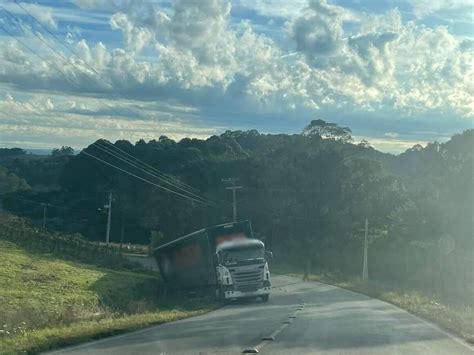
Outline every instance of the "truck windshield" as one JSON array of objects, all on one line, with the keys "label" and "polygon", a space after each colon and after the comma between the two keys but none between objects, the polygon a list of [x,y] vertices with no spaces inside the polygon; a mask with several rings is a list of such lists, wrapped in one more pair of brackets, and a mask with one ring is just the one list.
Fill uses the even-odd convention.
[{"label": "truck windshield", "polygon": [[235,263],[240,261],[260,259],[264,259],[264,252],[263,248],[259,247],[254,247],[250,248],[249,247],[245,248],[240,248],[236,249],[228,250],[223,253],[223,260],[224,264]]}]

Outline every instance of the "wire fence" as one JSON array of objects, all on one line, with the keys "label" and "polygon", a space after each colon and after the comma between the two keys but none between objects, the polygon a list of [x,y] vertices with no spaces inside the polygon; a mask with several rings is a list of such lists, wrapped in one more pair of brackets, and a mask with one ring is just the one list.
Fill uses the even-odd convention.
[{"label": "wire fence", "polygon": [[0,221],[0,239],[11,242],[29,251],[38,252],[49,253],[62,258],[69,258],[101,266],[130,269],[137,268],[136,264],[132,263],[122,256],[119,248],[107,246],[90,242],[84,239],[79,235],[61,235],[27,225],[20,220],[12,218],[8,219],[2,218]]}]

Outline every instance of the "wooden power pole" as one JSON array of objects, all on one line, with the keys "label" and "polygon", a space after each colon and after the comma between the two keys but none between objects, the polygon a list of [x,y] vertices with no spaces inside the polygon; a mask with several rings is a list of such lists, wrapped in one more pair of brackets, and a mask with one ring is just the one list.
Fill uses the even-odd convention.
[{"label": "wooden power pole", "polygon": [[365,222],[365,227],[364,246],[364,258],[363,262],[362,279],[364,281],[368,281],[368,220],[366,217]]},{"label": "wooden power pole", "polygon": [[242,188],[242,186],[236,186],[236,182],[240,179],[236,177],[232,177],[227,179],[222,179],[222,182],[231,184],[232,185],[225,188],[231,190],[232,190],[233,196],[233,221],[236,222],[237,222],[237,214],[236,195],[236,190]]},{"label": "wooden power pole", "polygon": [[103,206],[108,209],[107,225],[106,234],[106,243],[108,246],[110,239],[111,220],[112,212],[112,192],[110,192],[109,195],[109,200],[108,205]]}]

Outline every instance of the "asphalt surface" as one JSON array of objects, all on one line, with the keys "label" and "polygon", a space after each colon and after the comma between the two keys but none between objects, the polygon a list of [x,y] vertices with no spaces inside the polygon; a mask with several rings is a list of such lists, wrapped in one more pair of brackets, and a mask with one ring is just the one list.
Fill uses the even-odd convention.
[{"label": "asphalt surface", "polygon": [[204,315],[148,328],[138,331],[56,351],[56,354],[239,354],[246,350],[267,354],[448,354],[473,354],[474,350],[471,346],[461,340],[446,333],[436,326],[390,304],[339,288],[315,282],[303,282],[298,279],[284,276],[273,277],[274,290],[268,303],[257,301],[232,304]]}]

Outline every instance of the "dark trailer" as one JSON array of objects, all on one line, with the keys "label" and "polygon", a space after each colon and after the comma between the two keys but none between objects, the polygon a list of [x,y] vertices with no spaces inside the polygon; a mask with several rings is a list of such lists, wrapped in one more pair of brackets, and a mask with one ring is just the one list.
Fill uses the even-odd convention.
[{"label": "dark trailer", "polygon": [[215,256],[216,246],[223,242],[242,238],[253,239],[253,234],[250,221],[246,220],[244,221],[224,224],[202,229],[184,236],[159,247],[154,250],[154,254],[161,274],[164,280],[169,286],[179,288],[192,288],[217,286],[216,265],[217,261]]}]

